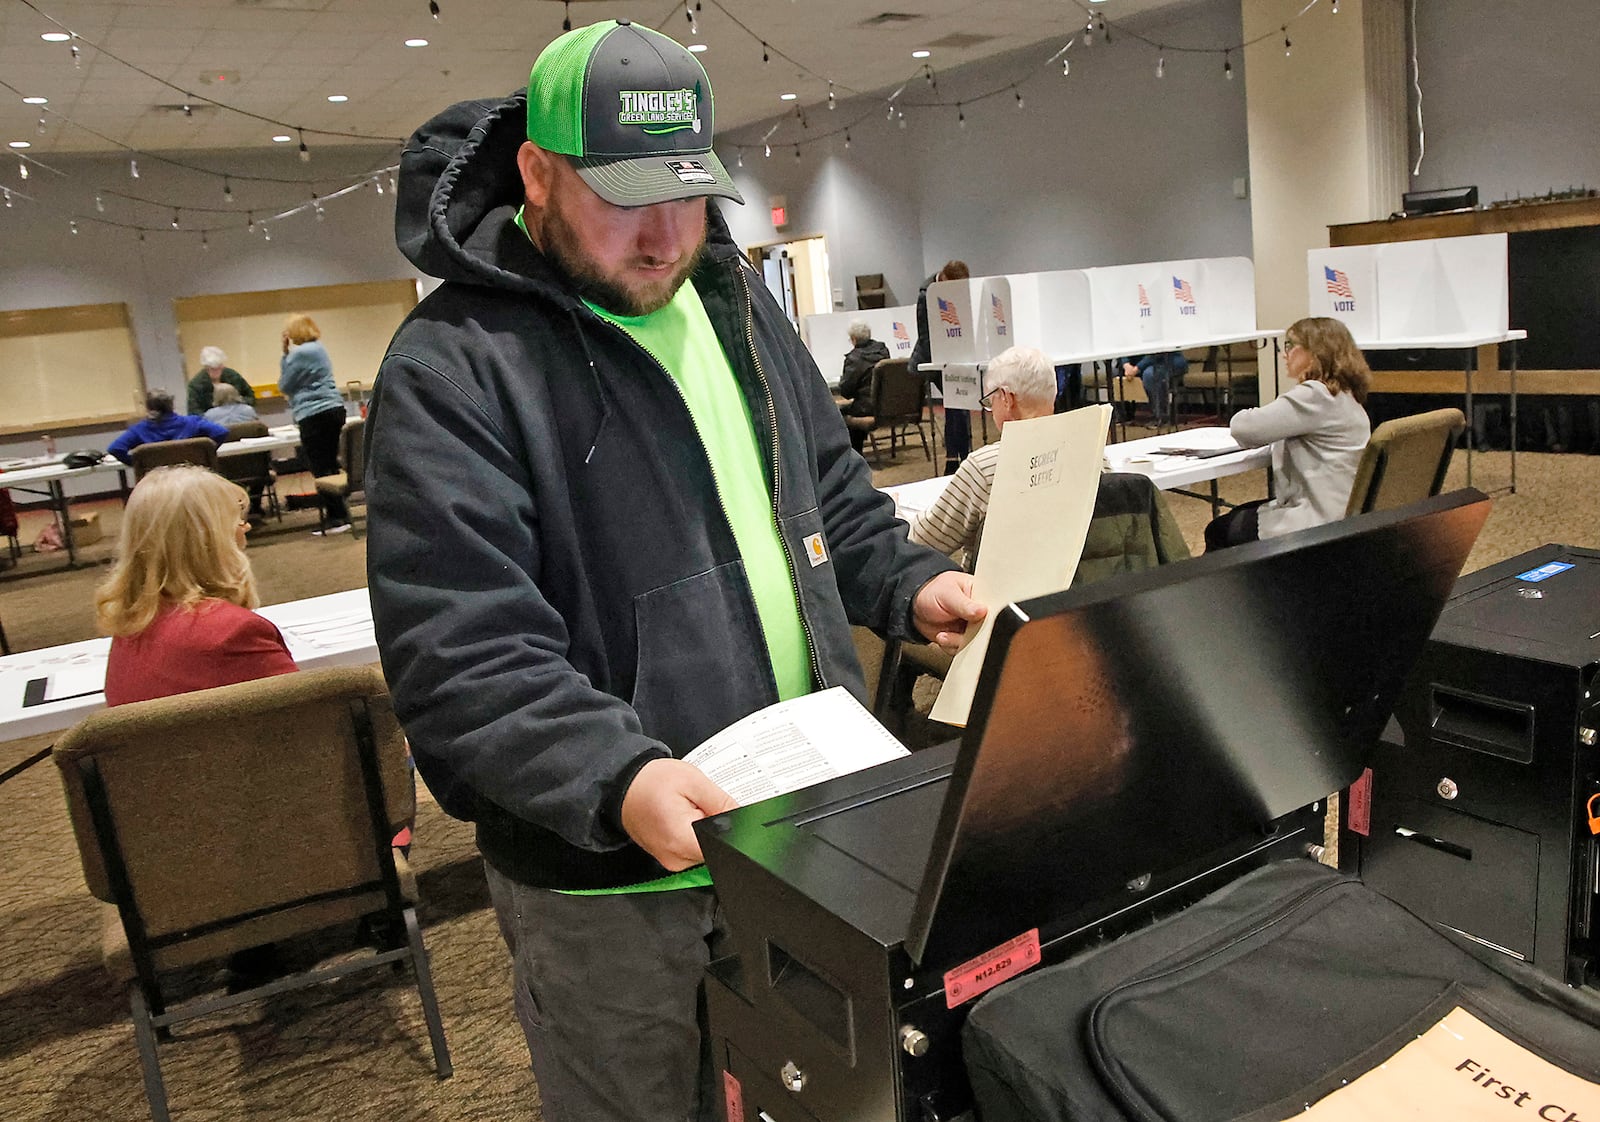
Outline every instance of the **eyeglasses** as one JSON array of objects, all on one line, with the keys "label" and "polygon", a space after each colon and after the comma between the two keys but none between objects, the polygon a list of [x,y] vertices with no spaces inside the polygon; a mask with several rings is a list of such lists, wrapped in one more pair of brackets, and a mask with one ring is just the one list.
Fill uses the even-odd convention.
[{"label": "eyeglasses", "polygon": [[1285,339],[1283,349],[1285,355],[1296,349],[1304,349],[1304,344],[1297,341]]},{"label": "eyeglasses", "polygon": [[980,409],[990,412],[993,410],[992,401],[993,397],[1007,388],[1003,386],[996,386],[987,392],[981,395],[978,401]]}]

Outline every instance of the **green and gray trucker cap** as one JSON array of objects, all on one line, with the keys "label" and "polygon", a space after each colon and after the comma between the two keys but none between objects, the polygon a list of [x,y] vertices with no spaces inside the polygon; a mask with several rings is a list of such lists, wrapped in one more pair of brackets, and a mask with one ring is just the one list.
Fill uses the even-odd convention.
[{"label": "green and gray trucker cap", "polygon": [[527,104],[527,138],[544,149],[568,156],[578,173],[603,200],[618,206],[638,206],[704,196],[717,196],[743,203],[743,199],[713,149],[713,98],[708,76],[694,55],[666,35],[622,21],[604,21],[563,34],[541,52],[530,73]]}]

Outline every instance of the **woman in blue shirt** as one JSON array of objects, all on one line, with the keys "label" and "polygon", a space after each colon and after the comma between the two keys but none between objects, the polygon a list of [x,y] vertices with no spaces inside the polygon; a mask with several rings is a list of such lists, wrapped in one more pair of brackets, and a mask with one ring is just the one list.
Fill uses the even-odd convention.
[{"label": "woman in blue shirt", "polygon": [[[329,356],[320,339],[320,332],[312,319],[304,314],[294,314],[286,321],[282,335],[284,353],[280,366],[279,390],[289,399],[293,419],[299,427],[301,445],[314,476],[334,475],[340,471],[338,457],[340,437],[346,418],[344,402],[335,384]],[[337,495],[319,493],[325,516],[324,528],[313,532],[318,536],[340,534],[352,529],[344,499]]]}]

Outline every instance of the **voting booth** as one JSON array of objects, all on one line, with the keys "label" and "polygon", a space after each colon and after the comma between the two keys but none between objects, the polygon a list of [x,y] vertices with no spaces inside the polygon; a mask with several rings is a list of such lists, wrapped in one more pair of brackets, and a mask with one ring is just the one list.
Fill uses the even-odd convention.
[{"label": "voting booth", "polygon": [[874,339],[885,344],[891,358],[910,358],[916,335],[915,306],[901,306],[891,308],[863,309],[852,312],[836,312],[806,316],[802,324],[803,341],[830,386],[836,386],[841,377],[843,357],[854,347],[847,331],[853,322],[866,322]]},{"label": "voting booth", "polygon": [[[1101,944],[1140,948],[1166,918],[1222,914],[1233,886],[1283,866],[1296,887],[1273,898],[1269,917],[1310,898],[1302,881],[1333,879],[1364,899],[1377,896],[1306,859],[1322,852],[1321,800],[1357,777],[1488,513],[1484,496],[1465,491],[1008,607],[998,616],[969,725],[961,740],[703,820],[696,827],[730,927],[732,953],[710,965],[706,985],[712,1047],[725,1118],[793,1122],[945,1122],[973,1117],[974,1095],[961,1037],[975,1002],[1016,992],[1061,964],[1092,962]],[[1316,1063],[1317,1079],[1428,1012],[1386,1007],[1382,1025],[1353,1018],[1294,1016],[1305,1046],[1286,1053]],[[1234,1082],[1247,1065],[1282,1062],[1226,1053],[1232,1032],[1189,1015],[1190,1038]],[[1354,967],[1349,976],[1318,977],[1310,1001],[1343,1006],[1353,987],[1368,986],[1372,1005],[1389,1001],[1389,980]],[[1276,985],[1288,1005],[1305,978],[1280,972],[1242,995],[1254,1018],[1272,1018]],[[1036,1009],[1034,1033],[1063,1048],[1077,1047],[1078,1021]],[[983,1118],[1068,1118],[1077,1114],[1009,1111],[1008,1097],[1032,1092],[1012,1081],[983,1104]],[[1438,940],[1424,946],[1435,973],[1466,977],[1458,951]],[[1564,1021],[1563,1030],[1600,1045],[1592,1026]],[[1330,585],[1362,588],[1362,597],[1328,597]],[[1292,1083],[1302,1072],[1273,1071]]]}]

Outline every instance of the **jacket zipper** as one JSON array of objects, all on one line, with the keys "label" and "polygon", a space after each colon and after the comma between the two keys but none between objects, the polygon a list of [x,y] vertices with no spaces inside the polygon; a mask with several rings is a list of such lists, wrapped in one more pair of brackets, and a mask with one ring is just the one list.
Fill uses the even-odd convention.
[{"label": "jacket zipper", "polygon": [[771,440],[773,523],[787,562],[798,615],[806,642],[813,676],[814,689],[821,690],[826,688],[810,625],[803,607],[796,566],[789,543],[779,520],[778,511],[780,488],[780,463],[778,451],[779,434],[774,399],[756,349],[753,330],[753,298],[743,266],[742,259],[735,259],[731,266],[739,279],[745,305],[744,319],[747,347],[763,392],[765,396]]},{"label": "jacket zipper", "polygon": [[1147,1122],[1170,1122],[1165,1117],[1145,1109],[1144,1101],[1121,1072],[1099,1048],[1098,1024],[1105,1005],[1111,999],[1132,989],[1184,971],[1278,924],[1319,895],[1350,884],[1348,880],[1341,879],[1314,885],[1299,892],[1235,934],[1227,937],[1221,942],[1208,944],[1202,950],[1176,962],[1131,978],[1098,999],[1089,1012],[1086,1038],[1091,1047],[1091,1057],[1097,1070],[1116,1092],[1122,1107]]}]

